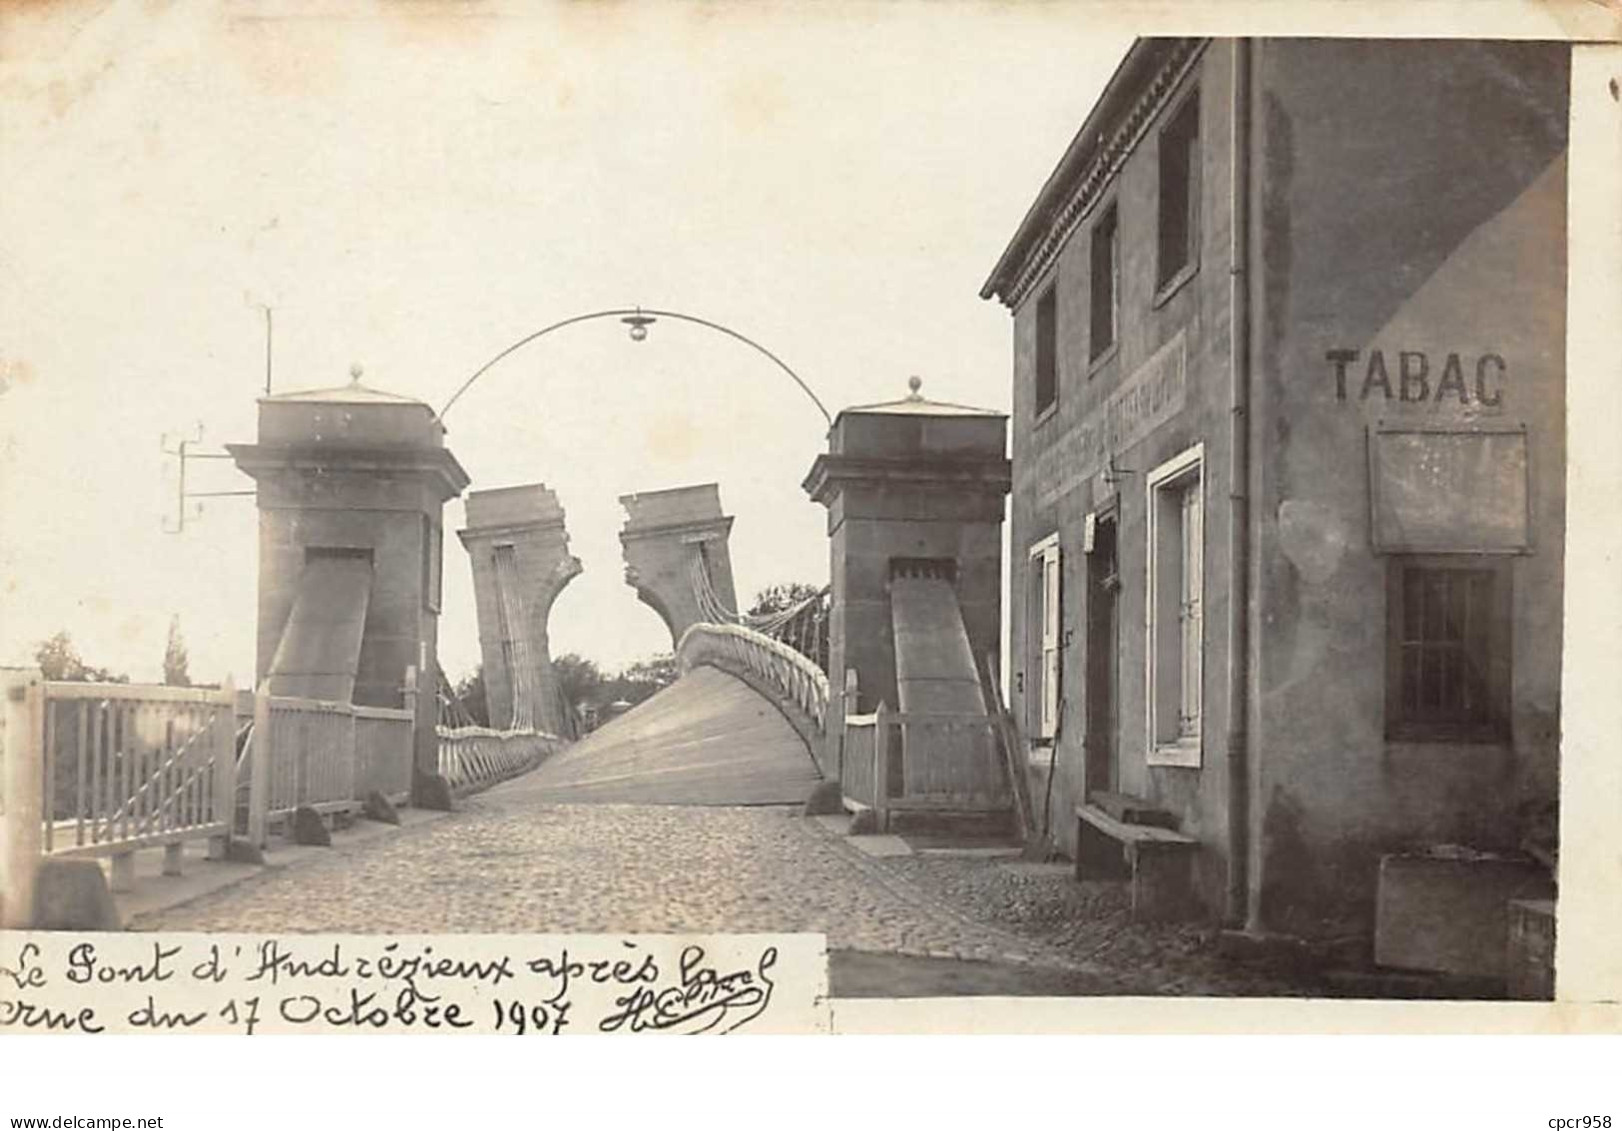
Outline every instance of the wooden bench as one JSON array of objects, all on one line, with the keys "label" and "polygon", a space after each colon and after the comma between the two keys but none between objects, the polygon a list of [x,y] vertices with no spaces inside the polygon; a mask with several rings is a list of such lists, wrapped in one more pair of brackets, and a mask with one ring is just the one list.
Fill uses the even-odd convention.
[{"label": "wooden bench", "polygon": [[1172,828],[1124,822],[1094,804],[1079,804],[1075,809],[1078,821],[1076,863],[1077,880],[1125,878],[1130,880],[1132,916],[1135,920],[1160,921],[1187,917],[1192,912],[1192,863],[1199,844],[1197,839]]}]

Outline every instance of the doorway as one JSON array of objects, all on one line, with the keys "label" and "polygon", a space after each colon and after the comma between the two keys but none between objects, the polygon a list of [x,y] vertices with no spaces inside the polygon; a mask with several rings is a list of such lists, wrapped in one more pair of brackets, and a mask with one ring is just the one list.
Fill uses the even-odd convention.
[{"label": "doorway", "polygon": [[1086,685],[1085,786],[1088,796],[1100,791],[1117,791],[1119,784],[1117,724],[1118,654],[1118,595],[1120,587],[1118,567],[1116,514],[1098,516],[1087,566]]}]

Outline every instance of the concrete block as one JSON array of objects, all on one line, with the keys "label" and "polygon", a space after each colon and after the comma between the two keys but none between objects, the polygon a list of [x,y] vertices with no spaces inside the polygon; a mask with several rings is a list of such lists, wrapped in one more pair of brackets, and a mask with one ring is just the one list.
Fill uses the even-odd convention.
[{"label": "concrete block", "polygon": [[93,859],[45,858],[39,862],[34,897],[33,928],[43,930],[80,930],[109,931],[123,929],[105,874],[99,862]]},{"label": "concrete block", "polygon": [[265,857],[263,851],[257,846],[248,841],[232,837],[227,840],[225,847],[224,858],[227,862],[260,865],[265,864]]},{"label": "concrete block", "polygon": [[1131,866],[1132,878],[1131,892],[1133,920],[1141,922],[1166,922],[1191,918],[1199,911],[1192,884],[1193,847],[1184,843],[1151,841],[1133,845]]},{"label": "concrete block", "polygon": [[426,773],[419,770],[414,772],[413,806],[426,810],[448,812],[453,810],[453,792],[447,780],[437,773]]},{"label": "concrete block", "polygon": [[1506,957],[1507,994],[1511,998],[1521,1000],[1554,1000],[1554,960],[1556,929],[1556,904],[1554,900],[1517,900],[1509,902],[1508,950]]},{"label": "concrete block", "polygon": [[307,806],[300,806],[292,813],[291,828],[291,836],[295,843],[302,845],[331,847],[331,835],[325,821],[317,811]]},{"label": "concrete block", "polygon": [[366,819],[386,824],[397,825],[401,823],[399,814],[392,802],[379,791],[373,790],[366,795],[363,805],[362,814]]},{"label": "concrete block", "polygon": [[1374,958],[1377,966],[1437,972],[1463,977],[1505,977],[1510,901],[1520,899],[1553,899],[1555,887],[1543,869],[1528,858],[1488,854],[1431,854],[1388,855],[1381,859],[1377,896]]},{"label": "concrete block", "polygon": [[839,783],[835,781],[824,781],[817,785],[805,803],[804,812],[806,816],[819,816],[839,814],[843,813],[842,791]]}]

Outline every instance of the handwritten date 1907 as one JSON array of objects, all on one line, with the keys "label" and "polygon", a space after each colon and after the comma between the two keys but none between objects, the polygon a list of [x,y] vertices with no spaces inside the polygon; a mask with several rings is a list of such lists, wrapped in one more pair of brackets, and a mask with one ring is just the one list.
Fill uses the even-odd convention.
[{"label": "handwritten date 1907", "polygon": [[571,1003],[567,1001],[548,1005],[496,999],[492,1002],[495,1014],[495,1033],[510,1033],[518,1036],[533,1035],[558,1035],[569,1024],[568,1015]]}]

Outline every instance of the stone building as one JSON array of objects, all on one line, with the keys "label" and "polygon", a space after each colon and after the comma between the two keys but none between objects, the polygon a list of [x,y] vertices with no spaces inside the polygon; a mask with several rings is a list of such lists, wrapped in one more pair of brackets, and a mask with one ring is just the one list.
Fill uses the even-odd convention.
[{"label": "stone building", "polygon": [[1564,513],[1565,238],[1568,53],[1563,44],[1159,39],[1134,44],[1027,213],[981,292],[1012,310],[1014,341],[1010,695],[1048,835],[1067,854],[1076,850],[1078,803],[1126,794],[1196,838],[1195,888],[1208,910],[1237,925],[1315,935],[1368,921],[1381,854],[1434,843],[1512,849],[1557,795]]},{"label": "stone building", "polygon": [[468,486],[468,475],[444,443],[445,430],[432,409],[421,401],[363,385],[357,367],[348,386],[270,395],[259,400],[257,443],[227,445],[239,468],[255,480],[259,515],[259,572],[255,682],[273,693],[395,709],[415,695],[414,764],[425,773],[437,772],[437,641],[442,589],[443,506]]}]

